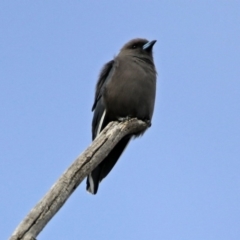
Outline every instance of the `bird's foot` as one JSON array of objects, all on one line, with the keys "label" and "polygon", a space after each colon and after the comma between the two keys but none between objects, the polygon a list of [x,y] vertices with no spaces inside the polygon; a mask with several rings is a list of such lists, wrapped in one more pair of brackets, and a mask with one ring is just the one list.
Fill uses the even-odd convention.
[{"label": "bird's foot", "polygon": [[129,121],[131,118],[132,117],[129,116],[125,117],[120,117],[119,116],[118,121],[123,122]]},{"label": "bird's foot", "polygon": [[[132,117],[128,116],[126,117],[119,117],[118,120],[120,122],[124,122],[128,121],[132,119]],[[143,121],[148,125],[146,126],[151,127],[152,123],[151,125],[151,120],[147,119],[143,119],[142,121]],[[141,120],[140,118],[139,120]]]},{"label": "bird's foot", "polygon": [[148,127],[151,127],[152,123],[151,125],[151,120],[147,119],[142,120],[147,124]]}]

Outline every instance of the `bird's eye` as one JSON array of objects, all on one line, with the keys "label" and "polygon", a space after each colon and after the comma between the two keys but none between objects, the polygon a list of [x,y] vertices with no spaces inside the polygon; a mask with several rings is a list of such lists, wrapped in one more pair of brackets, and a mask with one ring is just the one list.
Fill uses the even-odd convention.
[{"label": "bird's eye", "polygon": [[135,43],[132,47],[132,49],[136,49],[137,47],[137,45]]}]

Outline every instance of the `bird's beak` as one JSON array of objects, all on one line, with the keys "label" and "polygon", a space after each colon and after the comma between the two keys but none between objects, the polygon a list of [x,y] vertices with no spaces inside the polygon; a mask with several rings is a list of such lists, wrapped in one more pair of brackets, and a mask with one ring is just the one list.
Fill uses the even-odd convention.
[{"label": "bird's beak", "polygon": [[147,51],[151,51],[152,47],[153,47],[157,40],[152,40],[154,41],[150,41],[143,45],[143,50]]}]

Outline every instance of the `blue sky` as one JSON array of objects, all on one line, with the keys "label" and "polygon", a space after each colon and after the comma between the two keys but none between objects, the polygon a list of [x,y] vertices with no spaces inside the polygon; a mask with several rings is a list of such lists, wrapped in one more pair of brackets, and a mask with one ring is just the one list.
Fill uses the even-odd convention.
[{"label": "blue sky", "polygon": [[142,138],[132,141],[114,169],[102,183],[96,197],[85,192],[85,182],[78,188],[63,207],[40,234],[38,239],[117,239],[212,240],[240,239],[240,51],[240,1],[210,1],[75,1],[9,1],[1,0],[0,5],[0,189],[1,200],[0,209],[1,220],[0,229],[2,239],[7,239],[19,223],[73,161],[91,142],[91,108],[93,101],[95,84],[102,65],[116,55],[124,43],[135,37],[142,37],[150,40],[157,39],[154,49],[155,63],[158,71],[157,96],[152,126]]}]

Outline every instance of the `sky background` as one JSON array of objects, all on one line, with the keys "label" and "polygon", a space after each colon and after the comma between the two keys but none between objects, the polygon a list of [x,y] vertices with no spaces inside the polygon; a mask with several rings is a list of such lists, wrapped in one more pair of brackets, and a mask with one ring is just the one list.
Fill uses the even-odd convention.
[{"label": "sky background", "polygon": [[66,203],[39,235],[37,239],[74,239],[114,239],[215,240],[240,240],[240,1],[223,0],[183,1],[103,1],[16,1],[1,0],[0,5],[0,215],[1,239],[7,239],[30,210],[45,194],[64,171],[91,142],[91,111],[97,77],[102,66],[116,55],[124,43],[135,37],[142,37],[150,40],[157,39],[154,49],[154,58],[158,73],[157,95],[152,126],[142,138],[132,141],[112,172],[101,184],[97,196],[92,196],[85,191],[85,180],[77,189]]}]

